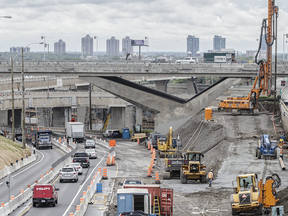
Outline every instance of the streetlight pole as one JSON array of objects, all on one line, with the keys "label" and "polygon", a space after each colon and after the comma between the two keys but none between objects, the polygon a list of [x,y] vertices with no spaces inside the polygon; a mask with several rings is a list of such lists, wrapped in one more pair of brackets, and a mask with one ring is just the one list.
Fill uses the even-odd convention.
[{"label": "streetlight pole", "polygon": [[45,59],[45,36],[41,36],[41,39],[44,39],[44,61]]},{"label": "streetlight pole", "polygon": [[14,85],[13,70],[13,59],[11,56],[11,84],[12,90],[11,88],[12,98],[12,139],[14,143],[15,140],[15,126],[14,121],[15,123],[14,112]]}]

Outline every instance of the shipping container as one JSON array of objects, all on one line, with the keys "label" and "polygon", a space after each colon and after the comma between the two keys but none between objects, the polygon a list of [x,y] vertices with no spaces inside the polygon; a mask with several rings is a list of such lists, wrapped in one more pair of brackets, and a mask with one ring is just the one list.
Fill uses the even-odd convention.
[{"label": "shipping container", "polygon": [[151,214],[150,205],[150,194],[149,194],[147,189],[140,189],[130,188],[128,189],[118,189],[117,194],[117,215],[124,212],[142,211],[147,214]]},{"label": "shipping container", "polygon": [[123,185],[123,188],[127,188],[125,189],[132,188],[147,189],[149,194],[151,195],[151,200],[150,207],[151,205],[151,210],[153,213],[154,205],[153,200],[154,196],[158,196],[158,197],[160,204],[160,211],[161,215],[169,216],[173,216],[173,189],[163,188],[160,187],[160,185]]}]

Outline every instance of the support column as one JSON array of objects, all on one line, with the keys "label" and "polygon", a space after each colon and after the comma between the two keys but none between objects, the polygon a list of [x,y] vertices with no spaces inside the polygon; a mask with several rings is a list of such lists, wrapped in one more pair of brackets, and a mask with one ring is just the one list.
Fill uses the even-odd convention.
[{"label": "support column", "polygon": [[167,85],[169,81],[170,80],[162,80],[158,81],[154,81],[155,85],[156,85],[156,89],[160,91],[167,92]]},{"label": "support column", "polygon": [[192,77],[189,79],[187,79],[187,93],[190,94],[197,94],[199,93],[197,85],[197,78]]},{"label": "support column", "polygon": [[11,125],[12,123],[10,120],[10,118],[8,118],[8,110],[0,110],[0,125]]},{"label": "support column", "polygon": [[128,127],[129,129],[133,129],[133,125],[135,124],[135,106],[133,105],[128,105],[130,106],[126,106],[125,111],[125,123],[124,127]]},{"label": "support column", "polygon": [[111,121],[112,129],[117,129],[121,130],[125,125],[125,107],[111,107]]},{"label": "support column", "polygon": [[135,112],[136,118],[136,126],[137,124],[142,125],[142,109],[138,107],[136,107],[136,114]]},{"label": "support column", "polygon": [[64,117],[65,115],[65,108],[61,107],[54,107],[53,110],[53,127],[65,127],[66,125],[66,121],[65,123],[66,118]]}]

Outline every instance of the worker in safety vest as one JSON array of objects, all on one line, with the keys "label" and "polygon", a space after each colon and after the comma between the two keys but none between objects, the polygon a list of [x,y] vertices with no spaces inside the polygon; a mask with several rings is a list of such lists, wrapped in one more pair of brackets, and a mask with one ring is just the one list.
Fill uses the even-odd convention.
[{"label": "worker in safety vest", "polygon": [[212,185],[213,174],[212,170],[213,172],[212,168],[211,170],[208,174],[209,183],[209,187],[213,186]]},{"label": "worker in safety vest", "polygon": [[285,140],[281,139],[279,141],[279,147],[283,147],[284,141]]},{"label": "worker in safety vest", "polygon": [[282,159],[283,161],[283,155],[284,151],[283,153],[283,147],[281,147],[280,150],[280,156]]}]

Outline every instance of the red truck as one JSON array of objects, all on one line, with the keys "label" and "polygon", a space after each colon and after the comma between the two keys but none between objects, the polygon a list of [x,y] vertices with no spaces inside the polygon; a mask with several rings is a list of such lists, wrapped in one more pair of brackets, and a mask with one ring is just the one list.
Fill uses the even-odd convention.
[{"label": "red truck", "polygon": [[36,184],[33,189],[33,193],[32,197],[33,207],[37,207],[35,206],[40,203],[43,204],[52,204],[53,208],[58,202],[58,194],[59,188],[57,188],[52,184]]}]

